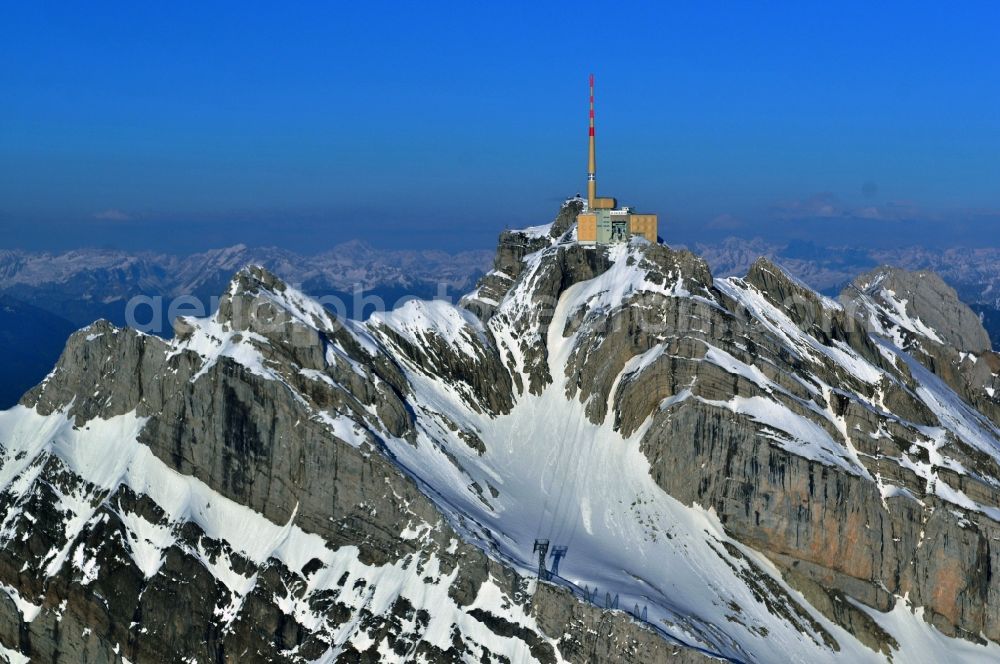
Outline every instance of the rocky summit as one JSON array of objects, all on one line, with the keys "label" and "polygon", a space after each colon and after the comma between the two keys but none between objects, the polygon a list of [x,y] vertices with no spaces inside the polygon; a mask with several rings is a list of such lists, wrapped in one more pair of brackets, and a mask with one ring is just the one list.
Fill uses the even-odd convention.
[{"label": "rocky summit", "polygon": [[[362,322],[340,319],[260,266],[239,270],[210,318],[178,318],[170,341],[100,322],[74,333],[52,373],[0,419],[0,659],[16,662],[911,662],[1000,661],[1000,423],[1000,363],[975,315],[935,275],[884,268],[858,278],[836,301],[817,294],[764,258],[743,276],[714,280],[704,259],[639,239],[603,248],[574,243],[575,199],[549,225],[501,234],[493,270],[461,302],[415,301]],[[566,549],[540,575],[536,539]]]}]

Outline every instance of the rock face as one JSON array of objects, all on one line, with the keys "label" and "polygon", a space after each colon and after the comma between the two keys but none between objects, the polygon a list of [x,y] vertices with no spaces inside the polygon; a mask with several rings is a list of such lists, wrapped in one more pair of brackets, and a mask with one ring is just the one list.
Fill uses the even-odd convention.
[{"label": "rock face", "polygon": [[[1000,546],[1000,434],[991,410],[999,368],[957,300],[930,277],[864,278],[838,303],[812,292],[765,259],[755,262],[745,278],[714,279],[703,259],[646,242],[587,248],[571,242],[581,201],[573,199],[549,226],[502,233],[493,271],[459,305],[416,301],[362,323],[339,319],[261,267],[244,268],[231,280],[215,317],[177,319],[172,341],[98,322],[74,334],[51,375],[0,420],[0,657],[33,661],[492,662],[898,661],[995,660],[1000,654]],[[567,548],[557,575],[538,580],[535,540]]]},{"label": "rock face", "polygon": [[860,276],[844,291],[842,298],[852,303],[861,298],[879,304],[884,310],[885,320],[907,334],[926,338],[957,351],[980,354],[991,350],[989,337],[979,318],[937,274],[925,271],[911,272],[902,269],[883,266],[878,269]]},{"label": "rock face", "polygon": [[[1000,498],[995,479],[1000,471],[995,456],[964,448],[945,431],[927,434],[941,416],[914,395],[913,367],[894,364],[839,305],[810,292],[767,261],[755,262],[746,279],[712,283],[704,269],[681,269],[682,260],[658,265],[660,274],[682,275],[679,281],[701,298],[663,298],[640,293],[611,313],[588,306],[580,327],[589,343],[578,345],[567,370],[591,418],[602,420],[613,405],[616,426],[627,436],[647,424],[642,446],[658,484],[678,500],[714,507],[728,533],[771,558],[799,589],[819,588],[828,596],[840,593],[877,610],[891,610],[895,596],[906,595],[927,610],[924,616],[946,633],[1000,637],[997,606],[997,587],[990,572],[999,561],[989,543],[1000,534],[991,513]],[[947,499],[953,490],[980,496],[972,513],[956,513]],[[813,442],[822,441],[820,458],[811,458],[793,442],[807,426]],[[871,619],[850,607],[841,615],[831,611],[828,617],[846,627]],[[957,475],[924,463],[931,451],[953,458],[937,463],[962,469]],[[979,421],[988,450],[995,455],[996,430]],[[664,324],[653,334],[635,319],[638,312]],[[876,404],[893,404],[889,418]],[[816,603],[820,610],[830,607],[830,599]],[[940,545],[926,547],[927,536]]]},{"label": "rock face", "polygon": [[[0,578],[16,601],[4,595],[1,643],[38,661],[303,661],[368,661],[372,658],[431,661],[515,657],[554,662],[563,637],[586,643],[585,626],[595,622],[583,610],[577,631],[565,632],[548,617],[547,632],[533,616],[525,579],[460,539],[420,489],[381,450],[387,437],[414,439],[414,416],[405,402],[407,385],[401,368],[389,357],[369,354],[380,348],[368,334],[341,324],[264,270],[254,268],[238,273],[212,321],[180,320],[175,344],[99,322],[74,335],[51,377],[22,399],[22,408],[6,414],[4,470],[18,478],[3,496],[4,547],[0,555]],[[682,661],[702,661],[701,654],[673,647],[619,614],[601,622],[605,643],[627,642],[656,653],[684,652]],[[107,434],[126,438],[113,459],[86,459],[58,450],[58,439],[72,439],[71,446],[98,449]],[[17,443],[55,419],[63,431],[33,458],[16,450]],[[549,593],[537,605],[542,614],[581,612],[571,593]],[[471,363],[470,395],[480,407],[494,407],[488,391]],[[610,662],[614,651],[606,646],[597,659]],[[453,349],[442,338],[427,334],[440,348]],[[432,372],[454,365],[419,364]],[[400,334],[384,331],[390,343],[399,344]],[[108,463],[116,478],[96,469]],[[582,662],[582,651],[565,657]],[[488,377],[498,369],[480,367]]]},{"label": "rock face", "polygon": [[978,315],[958,299],[957,293],[935,274],[926,271],[910,272],[897,268],[883,267],[859,277],[842,292],[840,299],[867,333],[890,338],[895,345],[910,354],[995,423],[1000,425],[1000,355],[992,351],[989,337]]},{"label": "rock face", "polygon": [[562,205],[556,218],[551,224],[526,231],[504,231],[500,236],[493,269],[481,279],[475,290],[463,299],[465,306],[485,320],[490,317],[499,303],[518,280],[525,267],[524,257],[549,247],[553,240],[568,242],[575,231],[576,216],[583,210],[583,200],[576,198],[568,200]]},{"label": "rock face", "polygon": [[900,269],[885,268],[859,277],[855,283],[861,290],[873,294],[884,302],[892,300],[900,303],[900,314],[914,320],[922,320],[930,329],[939,332],[942,343],[959,351],[980,353],[991,350],[990,340],[978,317],[969,307],[960,301],[955,290],[949,286],[935,273],[926,271],[910,272]]}]

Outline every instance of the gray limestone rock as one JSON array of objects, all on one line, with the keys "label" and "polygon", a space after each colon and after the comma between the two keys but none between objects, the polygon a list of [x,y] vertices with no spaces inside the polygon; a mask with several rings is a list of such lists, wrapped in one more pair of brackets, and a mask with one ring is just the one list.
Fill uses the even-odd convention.
[{"label": "gray limestone rock", "polygon": [[[357,565],[424,568],[426,583],[450,583],[449,594],[459,607],[472,604],[486,581],[507,589],[525,586],[519,576],[460,539],[415,482],[382,453],[381,435],[406,436],[412,424],[404,374],[392,356],[374,357],[321,312],[304,322],[274,301],[287,288],[267,272],[254,267],[236,275],[209,330],[190,321],[177,322],[178,345],[99,322],[74,335],[50,378],[24,397],[22,404],[43,414],[64,411],[81,426],[134,411],[147,420],[139,439],[163,464],[280,525],[290,523],[322,539],[331,550],[354,547]],[[349,646],[337,661],[370,661],[385,646],[404,659],[447,662],[482,656],[482,649],[459,635],[447,651],[422,639],[428,615],[400,596],[385,613],[372,613],[352,595],[310,591],[309,579],[326,568],[318,558],[295,570],[274,559],[256,563],[191,523],[178,530],[155,502],[123,485],[110,491],[84,483],[54,458],[43,455],[34,462],[37,473],[25,492],[0,497],[10,536],[0,548],[0,581],[40,607],[37,616],[25,621],[9,598],[0,592],[0,643],[39,662],[162,662],[190,657],[214,661],[305,662],[324,656],[332,634],[349,621],[374,644],[363,651]],[[572,609],[587,617],[569,629],[540,619],[544,632],[535,632],[477,608],[468,613],[492,632],[522,641],[539,662],[551,662],[563,639],[585,640],[587,627],[599,619],[606,643],[598,661],[612,661],[619,642],[647,662],[682,652],[620,613],[605,616],[580,604],[571,594],[546,595],[544,589],[535,610],[546,616]],[[399,358],[466,383],[482,407],[503,411],[512,399],[510,377],[492,348],[482,347],[482,364],[465,365],[444,342],[421,348],[409,347]],[[134,525],[137,518],[173,533],[153,576],[136,566]],[[210,333],[246,341],[260,354],[255,370],[225,355],[208,361],[199,353],[198,336]],[[360,444],[332,436],[322,414],[339,411],[369,425]],[[59,495],[85,496],[94,513],[82,531],[69,533],[74,513],[64,511]],[[254,583],[239,596],[209,570],[220,564]],[[84,566],[64,564],[53,577],[43,575],[51,551],[61,549]],[[289,601],[309,609],[308,620],[287,612]],[[512,606],[531,599],[519,590],[506,599]],[[462,432],[470,446],[482,445],[473,432]],[[420,540],[403,534],[415,527],[426,533]],[[363,588],[366,580],[346,578],[344,583]],[[569,661],[593,661],[577,651]],[[227,617],[232,606],[240,607],[235,619]]]},{"label": "gray limestone rock", "polygon": [[[968,443],[927,396],[928,374],[952,386],[984,431],[996,417],[999,362],[970,311],[933,275],[884,270],[860,280],[836,303],[813,293],[770,261],[758,260],[743,279],[714,280],[704,260],[690,253],[637,241],[620,247],[584,247],[568,241],[581,200],[564,203],[550,230],[502,233],[493,272],[483,278],[449,335],[429,325],[417,333],[375,323],[361,328],[336,319],[262,268],[249,266],[234,277],[213,320],[178,319],[170,342],[99,321],[73,335],[53,372],[20,402],[39,415],[65,416],[78,428],[133,413],[144,421],[137,442],[155,463],[281,528],[297,528],[317,543],[316,555],[293,564],[273,552],[257,558],[210,533],[205,519],[179,519],[140,488],[89,484],[49,451],[14,459],[0,439],[0,464],[26,463],[0,497],[0,584],[16,590],[26,605],[0,593],[0,643],[39,662],[262,661],[315,662],[346,632],[358,637],[338,645],[337,661],[503,661],[510,654],[493,650],[471,636],[488,633],[537,662],[702,662],[709,655],[674,642],[621,611],[603,610],[555,584],[530,583],[496,553],[487,525],[471,523],[400,459],[420,445],[437,447],[443,476],[460,483],[488,510],[506,489],[502,478],[478,475],[472,465],[490,452],[488,428],[524,400],[553,388],[580,406],[592,424],[606,424],[638,446],[658,487],[683,504],[712,510],[730,538],[711,545],[757,602],[821,647],[837,653],[843,637],[816,618],[822,615],[886,658],[900,645],[869,613],[893,609],[900,595],[924,609],[924,618],[947,636],[1000,642],[999,536],[1000,468],[990,450]],[[478,429],[453,411],[418,399],[420,381],[432,381],[487,424]],[[426,637],[432,608],[456,612],[446,645]],[[433,608],[388,587],[399,574],[422,587]],[[773,562],[786,586],[747,554],[749,549]],[[752,630],[739,606],[730,606],[725,621]],[[590,291],[587,283],[608,275],[620,281]],[[552,354],[560,343],[568,360],[553,371]],[[375,592],[391,594],[379,607],[370,600]]]},{"label": "gray limestone rock", "polygon": [[849,299],[859,291],[868,297],[884,302],[892,300],[901,304],[903,311],[899,313],[922,322],[939,336],[940,342],[958,351],[981,353],[991,350],[989,337],[978,316],[960,300],[955,290],[949,286],[935,272],[923,271],[913,272],[897,268],[883,266],[869,273],[859,276],[844,293]]},{"label": "gray limestone rock", "polygon": [[883,267],[856,278],[841,294],[840,300],[866,333],[893,340],[929,370],[941,378],[969,403],[1000,426],[1000,355],[992,351],[988,335],[979,318],[938,275],[930,272],[911,272],[897,268]]}]

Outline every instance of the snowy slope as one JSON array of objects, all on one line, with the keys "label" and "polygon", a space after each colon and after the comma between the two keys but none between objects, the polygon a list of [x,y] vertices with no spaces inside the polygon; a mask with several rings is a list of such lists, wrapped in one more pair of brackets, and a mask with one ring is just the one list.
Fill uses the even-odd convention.
[{"label": "snowy slope", "polygon": [[[259,565],[278,560],[290,570],[302,570],[312,561],[322,562],[318,573],[300,576],[307,586],[278,599],[281,608],[304,624],[329,636],[332,645],[315,663],[334,662],[348,644],[365,646],[366,635],[353,623],[337,625],[314,606],[313,599],[345,587],[353,590],[338,596],[349,605],[376,614],[388,612],[399,598],[407,598],[416,609],[425,611],[429,621],[419,626],[425,640],[446,650],[450,644],[452,624],[459,624],[468,638],[520,662],[532,659],[526,645],[518,639],[502,638],[468,616],[449,595],[448,577],[432,554],[427,560],[416,557],[386,566],[362,564],[354,547],[341,547],[334,550],[318,536],[304,532],[292,519],[286,524],[276,524],[244,506],[225,498],[198,480],[173,471],[135,439],[144,422],[132,415],[91,422],[85,430],[76,429],[60,414],[43,417],[20,406],[0,414],[0,440],[4,441],[5,462],[0,482],[8,491],[25,491],[30,485],[32,463],[49,455],[88,483],[82,492],[61,496],[66,516],[66,547],[45,554],[46,574],[52,576],[69,564],[84,580],[97,574],[95,559],[86,559],[84,547],[76,544],[81,532],[105,504],[101,497],[113,495],[121,485],[152,499],[164,512],[155,524],[138,513],[123,511],[118,514],[125,528],[129,556],[148,578],[155,576],[163,565],[165,552],[172,546],[188,547],[180,533],[193,523],[205,537],[189,550],[230,593],[230,604],[215,607],[223,626],[235,620],[246,597],[257,585],[257,573],[240,573],[246,561]],[[534,619],[503,601],[499,589],[487,585],[475,606],[504,616],[516,624],[534,626]],[[24,619],[30,623],[41,609],[12,589],[2,588],[17,600]],[[7,525],[19,520],[21,507],[8,512],[0,529],[0,541],[15,534]],[[418,539],[428,536],[430,526],[413,531],[411,538]],[[214,553],[207,542],[224,543],[223,554]]]},{"label": "snowy slope", "polygon": [[[468,536],[529,574],[536,563],[530,552],[537,537],[570,547],[559,573],[576,587],[598,588],[600,597],[619,595],[621,607],[648,607],[651,622],[662,623],[671,635],[734,658],[749,661],[882,661],[880,656],[854,641],[846,632],[812,611],[811,617],[836,636],[842,650],[833,653],[809,627],[808,618],[795,622],[776,620],[740,575],[745,566],[727,555],[723,543],[733,545],[770,574],[777,574],[764,558],[728,539],[712,511],[686,507],[667,495],[651,480],[648,463],[637,447],[644,430],[623,439],[609,423],[589,424],[581,403],[565,398],[564,368],[576,340],[560,336],[568,316],[581,306],[597,309],[614,307],[631,295],[645,290],[670,297],[691,297],[680,281],[661,286],[646,282],[645,274],[627,260],[631,250],[623,246],[614,249],[615,266],[599,278],[573,286],[561,296],[548,332],[550,373],[558,379],[539,396],[523,395],[511,413],[494,419],[473,414],[447,387],[412,370],[408,375],[419,403],[478,433],[487,451],[480,457],[466,447],[441,442],[442,430],[430,415],[419,420],[429,443],[414,447],[398,442],[391,448],[403,465],[433,486],[439,505],[457,522],[473,519]],[[960,653],[968,661],[988,661],[1000,655],[1000,649],[944,639],[912,613],[896,611],[892,616],[901,635],[903,661],[938,662]],[[823,346],[803,333],[781,313],[748,290],[738,294],[759,319],[796,351],[834,361],[871,382],[881,373],[848,349]],[[805,422],[773,400],[760,407],[744,406],[745,412],[788,434],[801,448],[796,453],[854,467],[849,452],[816,427]],[[445,459],[438,446],[460,457],[462,468],[479,482],[497,486],[499,494],[484,503],[466,489],[468,478]],[[499,310],[525,310],[531,307],[515,290]],[[543,256],[529,256],[526,284]],[[754,369],[723,362],[733,373]],[[721,283],[726,292],[737,294],[736,283]],[[506,330],[492,330],[503,345]],[[742,607],[736,617],[731,605]]]}]

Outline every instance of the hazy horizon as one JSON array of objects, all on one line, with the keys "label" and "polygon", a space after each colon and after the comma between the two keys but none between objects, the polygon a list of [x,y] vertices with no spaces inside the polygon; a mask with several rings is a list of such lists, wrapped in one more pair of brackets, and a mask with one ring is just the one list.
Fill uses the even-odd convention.
[{"label": "hazy horizon", "polygon": [[[5,103],[0,110],[0,220],[6,246],[37,250],[109,245],[183,253],[239,243],[314,250],[356,237],[385,248],[489,249],[501,229],[546,223],[560,200],[585,188],[587,74],[597,74],[598,189],[640,209],[659,213],[665,242],[691,245],[732,235],[776,240],[851,241],[862,246],[944,245],[985,243],[1000,230],[1000,61],[990,32],[998,13],[992,4],[901,10],[857,4],[822,7],[659,6],[625,10],[574,3],[539,7],[300,3],[289,7],[119,5],[112,9],[30,3],[8,7],[0,31]],[[629,40],[629,48],[586,51],[579,40],[596,17]]]},{"label": "hazy horizon", "polygon": [[[661,237],[670,246],[694,248],[700,245],[717,245],[728,241],[763,242],[767,244],[877,250],[920,248],[938,251],[950,249],[1000,248],[1000,237],[993,233],[992,222],[972,221],[965,223],[930,221],[891,221],[873,229],[871,220],[845,217],[840,219],[805,219],[791,224],[778,221],[741,228],[673,229],[661,220]],[[148,236],[148,229],[135,235],[111,233],[89,241],[93,235],[62,235],[57,239],[39,237],[34,241],[16,243],[17,233],[8,233],[0,243],[0,250],[59,254],[77,250],[116,251],[127,253],[153,253],[183,256],[244,245],[251,249],[274,249],[312,256],[330,252],[343,245],[358,242],[383,252],[404,250],[427,251],[438,250],[453,254],[478,251],[493,252],[501,231],[548,223],[555,212],[547,218],[518,226],[508,225],[497,227],[493,237],[476,237],[482,244],[435,242],[432,237],[421,243],[396,235],[328,237],[309,233],[306,227],[299,227],[296,233],[287,234],[269,231],[268,227],[236,230],[230,235],[215,227],[213,232],[192,237],[179,234],[175,224],[170,237]],[[941,234],[935,226],[941,223],[947,224],[948,234]],[[237,227],[246,225],[234,222]]]}]

